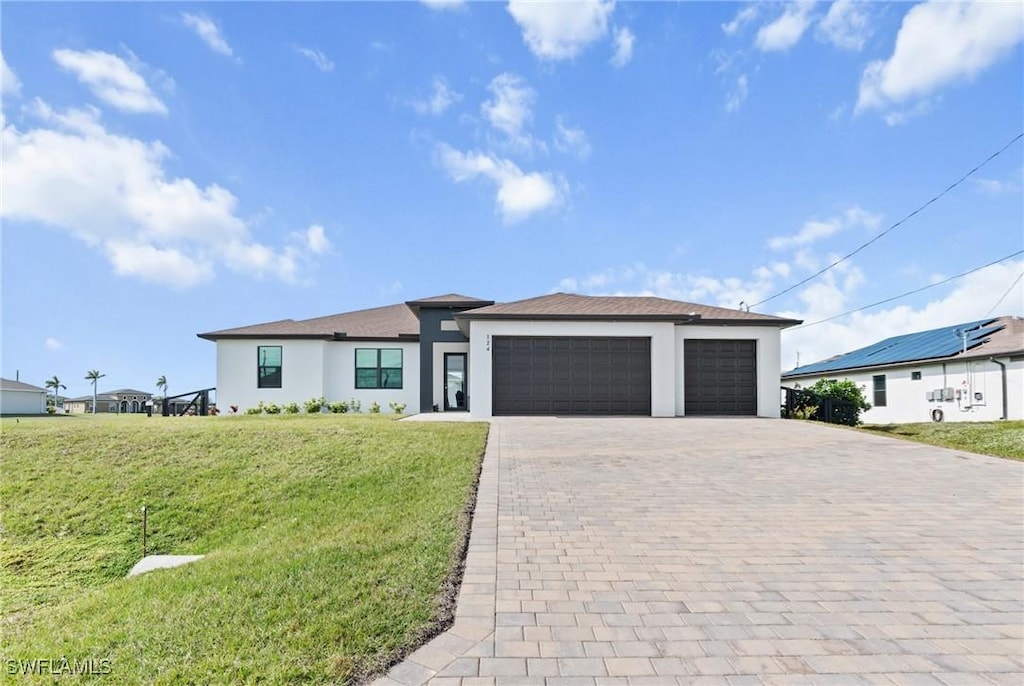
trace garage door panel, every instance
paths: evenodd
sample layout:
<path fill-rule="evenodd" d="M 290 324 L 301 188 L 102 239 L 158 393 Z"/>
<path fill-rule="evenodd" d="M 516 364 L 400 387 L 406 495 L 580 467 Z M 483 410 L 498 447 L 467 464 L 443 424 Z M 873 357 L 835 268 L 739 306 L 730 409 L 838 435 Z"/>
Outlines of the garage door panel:
<path fill-rule="evenodd" d="M 757 415 L 756 340 L 702 340 L 686 340 L 684 344 L 684 412 L 688 415 Z"/>
<path fill-rule="evenodd" d="M 496 337 L 492 339 L 493 356 L 492 389 L 494 415 L 610 414 L 651 415 L 650 338 L 540 337 Z"/>

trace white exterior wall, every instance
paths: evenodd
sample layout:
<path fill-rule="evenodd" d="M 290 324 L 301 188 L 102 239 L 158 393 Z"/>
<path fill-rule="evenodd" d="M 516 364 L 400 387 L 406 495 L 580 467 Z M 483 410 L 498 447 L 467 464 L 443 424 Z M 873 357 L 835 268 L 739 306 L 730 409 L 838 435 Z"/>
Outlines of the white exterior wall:
<path fill-rule="evenodd" d="M 369 406 L 375 401 L 380 405 L 382 413 L 391 413 L 389 403 L 393 402 L 406 404 L 406 413 L 416 413 L 419 403 L 420 354 L 418 342 L 376 341 L 325 342 L 324 361 L 324 395 L 330 402 L 358 400 L 364 413 L 369 412 Z M 357 349 L 401 349 L 403 353 L 403 387 L 399 389 L 355 389 L 355 351 Z"/>
<path fill-rule="evenodd" d="M 669 322 L 519 321 L 471 320 L 470 326 L 469 386 L 470 390 L 470 415 L 485 418 L 492 416 L 492 356 L 490 343 L 493 336 L 592 336 L 649 337 L 651 341 L 652 385 L 651 393 L 652 415 L 656 417 L 667 417 L 675 415 L 675 394 L 677 379 L 674 349 L 673 323 Z"/>
<path fill-rule="evenodd" d="M 8 415 L 21 414 L 46 414 L 46 393 L 41 391 L 32 391 L 4 389 L 0 391 L 0 414 Z"/>
<path fill-rule="evenodd" d="M 808 388 L 821 378 L 851 380 L 861 388 L 866 399 L 873 407 L 861 415 L 863 423 L 880 424 L 927 422 L 932 421 L 931 413 L 934 408 L 942 409 L 944 422 L 979 421 L 995 421 L 1002 417 L 1002 403 L 1001 370 L 999 365 L 984 359 L 945 362 L 945 373 L 942 363 L 910 364 L 871 370 L 832 374 L 783 381 L 783 386 L 792 387 L 797 383 L 803 388 Z M 1024 359 L 1010 362 L 1008 358 L 997 358 L 1007 366 L 1008 419 L 1024 420 Z M 886 378 L 886 407 L 874 407 L 873 376 L 883 374 Z M 927 401 L 926 393 L 944 388 L 960 389 L 961 398 L 950 401 Z M 914 371 L 921 371 L 921 380 L 913 380 L 911 376 Z M 973 400 L 974 393 L 981 392 L 983 400 Z"/>
<path fill-rule="evenodd" d="M 756 340 L 757 406 L 757 417 L 780 418 L 779 385 L 781 366 L 780 329 L 773 326 L 724 326 L 680 325 L 675 328 L 675 356 L 678 382 L 675 391 L 675 415 L 684 416 L 685 390 L 683 379 L 685 369 L 684 350 L 684 343 L 686 339 L 723 340 Z"/>
<path fill-rule="evenodd" d="M 317 340 L 271 339 L 221 340 L 217 342 L 217 405 L 226 412 L 231 405 L 237 405 L 240 412 L 261 402 L 281 405 L 293 402 L 302 403 L 309 399 L 323 396 L 323 362 L 325 341 Z M 282 346 L 282 387 L 278 389 L 266 388 L 257 388 L 257 346 Z"/>
<path fill-rule="evenodd" d="M 417 342 L 377 341 L 332 341 L 293 339 L 273 339 L 247 340 L 221 340 L 217 342 L 217 390 L 218 406 L 226 411 L 229 406 L 237 405 L 240 412 L 261 402 L 281 405 L 293 402 L 301 404 L 310 399 L 324 397 L 329 401 L 359 400 L 364 413 L 375 400 L 385 413 L 390 412 L 389 402 L 405 403 L 407 412 L 418 407 L 419 349 Z M 403 389 L 355 389 L 355 348 L 399 348 L 403 350 Z M 257 346 L 280 345 L 282 349 L 282 389 L 257 388 Z"/>

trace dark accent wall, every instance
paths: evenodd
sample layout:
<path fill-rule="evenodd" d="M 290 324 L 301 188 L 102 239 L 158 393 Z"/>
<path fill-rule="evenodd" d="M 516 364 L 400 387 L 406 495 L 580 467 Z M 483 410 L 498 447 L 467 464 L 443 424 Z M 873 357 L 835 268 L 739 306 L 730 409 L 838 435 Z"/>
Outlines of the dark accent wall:
<path fill-rule="evenodd" d="M 453 314 L 472 308 L 460 308 L 447 306 L 441 307 L 431 307 L 421 305 L 419 309 L 420 331 L 420 412 L 432 412 L 433 403 L 433 343 L 438 342 L 468 342 L 468 338 L 459 331 L 441 331 L 441 320 L 453 320 Z"/>

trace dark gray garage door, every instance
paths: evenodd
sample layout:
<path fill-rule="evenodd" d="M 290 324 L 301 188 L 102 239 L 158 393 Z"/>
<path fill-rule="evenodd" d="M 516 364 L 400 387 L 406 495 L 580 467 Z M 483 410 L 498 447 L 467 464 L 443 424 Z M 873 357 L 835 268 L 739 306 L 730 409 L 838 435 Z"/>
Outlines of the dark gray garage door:
<path fill-rule="evenodd" d="M 496 337 L 492 339 L 493 364 L 492 413 L 498 415 L 651 415 L 651 366 L 649 338 L 599 337 Z"/>
<path fill-rule="evenodd" d="M 756 345 L 754 340 L 686 340 L 684 344 L 684 411 L 686 415 L 757 415 Z"/>

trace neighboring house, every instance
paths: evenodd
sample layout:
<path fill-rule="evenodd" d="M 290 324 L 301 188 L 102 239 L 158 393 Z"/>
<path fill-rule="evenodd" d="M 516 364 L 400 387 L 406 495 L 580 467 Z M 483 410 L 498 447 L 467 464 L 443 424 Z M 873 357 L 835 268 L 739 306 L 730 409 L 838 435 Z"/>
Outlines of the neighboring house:
<path fill-rule="evenodd" d="M 46 404 L 47 390 L 39 387 L 15 380 L 4 379 L 0 378 L 0 415 L 37 415 L 46 414 Z"/>
<path fill-rule="evenodd" d="M 217 394 L 220 407 L 238 406 L 240 412 L 261 402 L 283 404 L 324 396 L 330 401 L 358 400 L 364 411 L 376 401 L 386 413 L 391 403 L 406 404 L 407 412 L 466 411 L 481 419 L 495 415 L 644 415 L 648 416 L 721 415 L 779 416 L 780 329 L 800 323 L 791 319 L 651 297 L 582 296 L 560 293 L 503 304 L 453 294 L 307 320 L 287 320 L 198 334 L 217 343 Z"/>
<path fill-rule="evenodd" d="M 152 398 L 152 394 L 134 389 L 119 389 L 114 391 L 98 393 L 96 397 L 96 413 L 108 413 L 129 414 L 146 412 L 146 403 Z M 93 396 L 90 394 L 66 400 L 64 406 L 69 413 L 92 413 Z"/>
<path fill-rule="evenodd" d="M 860 386 L 872 408 L 861 416 L 866 423 L 903 423 L 931 421 L 982 421 L 1004 419 L 1024 419 L 1024 319 L 1016 317 L 999 317 L 890 338 L 858 350 L 786 372 L 781 377 L 784 386 L 808 388 L 820 379 L 850 379 Z"/>

